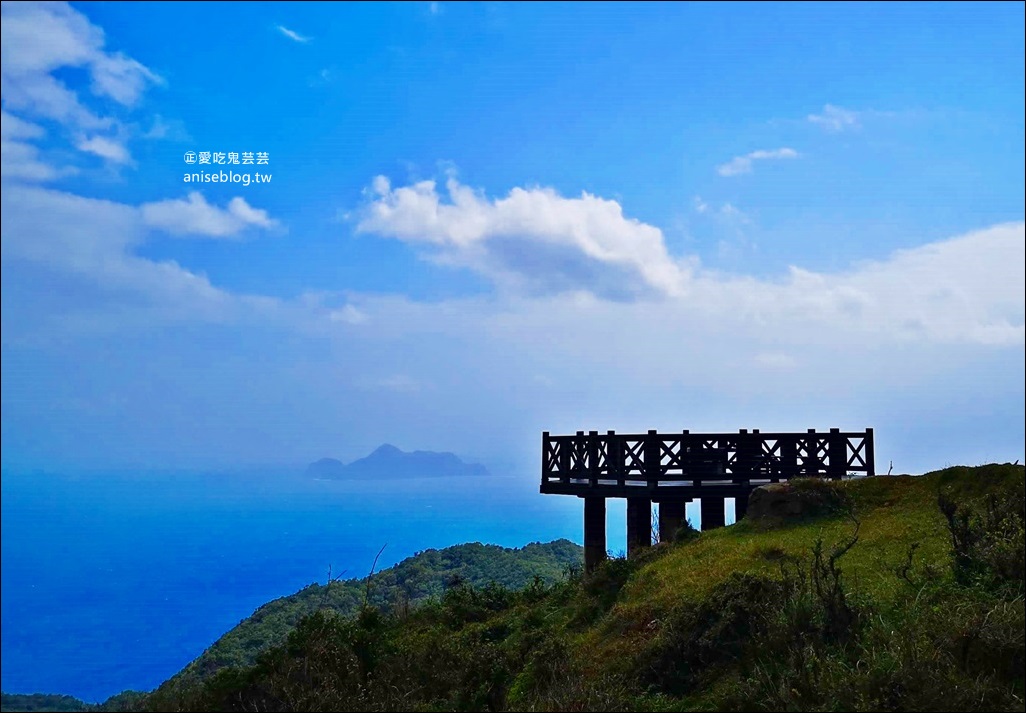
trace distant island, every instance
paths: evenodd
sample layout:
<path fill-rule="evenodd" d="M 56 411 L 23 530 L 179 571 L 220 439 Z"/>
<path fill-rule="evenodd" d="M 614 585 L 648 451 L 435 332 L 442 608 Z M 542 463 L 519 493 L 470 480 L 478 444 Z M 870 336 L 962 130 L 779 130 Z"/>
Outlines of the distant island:
<path fill-rule="evenodd" d="M 365 457 L 346 464 L 334 458 L 323 458 L 309 465 L 306 470 L 307 476 L 325 479 L 395 479 L 425 477 L 463 476 L 488 476 L 488 471 L 483 465 L 466 463 L 453 453 L 425 451 L 405 452 L 390 444 L 384 444 Z"/>

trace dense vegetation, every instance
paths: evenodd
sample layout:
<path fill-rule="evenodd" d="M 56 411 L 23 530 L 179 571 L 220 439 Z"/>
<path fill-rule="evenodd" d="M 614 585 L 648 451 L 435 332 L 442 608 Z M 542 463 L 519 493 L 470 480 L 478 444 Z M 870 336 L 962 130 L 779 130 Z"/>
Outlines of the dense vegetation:
<path fill-rule="evenodd" d="M 104 711 L 134 711 L 145 710 L 147 693 L 135 691 L 126 691 L 109 698 L 103 704 L 93 705 L 68 695 L 46 694 L 11 694 L 3 693 L 0 708 L 4 713 L 40 711 L 55 712 Z"/>
<path fill-rule="evenodd" d="M 321 610 L 327 610 L 346 615 L 355 614 L 366 604 L 384 611 L 402 611 L 423 600 L 443 594 L 446 588 L 458 582 L 477 588 L 491 584 L 516 590 L 538 579 L 548 585 L 563 577 L 568 567 L 578 567 L 583 557 L 583 548 L 565 539 L 547 543 L 534 543 L 515 549 L 473 543 L 420 552 L 392 567 L 363 578 L 313 584 L 292 595 L 280 598 L 262 606 L 221 638 L 172 680 L 176 684 L 203 679 L 227 666 L 251 665 L 255 663 L 257 654 L 273 645 L 282 643 L 302 618 Z"/>
<path fill-rule="evenodd" d="M 95 707 L 71 696 L 52 694 L 12 694 L 2 693 L 0 697 L 0 711 L 52 711 L 59 712 L 88 711 L 95 710 Z"/>
<path fill-rule="evenodd" d="M 145 701 L 154 710 L 1024 710 L 1024 475 L 1022 466 L 952 468 L 922 477 L 879 478 L 803 486 L 823 504 L 819 515 L 780 524 L 747 522 L 659 546 L 632 560 L 610 560 L 591 576 L 574 575 L 553 585 L 537 581 L 519 590 L 453 581 L 443 594 L 413 608 L 399 602 L 385 609 L 359 605 L 354 617 L 321 610 L 301 620 L 285 642 L 260 654 L 254 666 L 225 668 L 198 685 L 165 685 Z"/>

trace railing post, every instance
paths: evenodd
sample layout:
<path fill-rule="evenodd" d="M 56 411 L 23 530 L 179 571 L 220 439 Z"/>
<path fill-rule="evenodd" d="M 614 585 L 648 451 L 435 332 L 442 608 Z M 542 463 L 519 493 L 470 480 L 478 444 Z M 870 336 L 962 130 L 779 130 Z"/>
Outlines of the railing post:
<path fill-rule="evenodd" d="M 644 443 L 644 459 L 645 477 L 648 482 L 648 486 L 651 490 L 657 488 L 659 479 L 661 472 L 661 446 L 658 435 L 656 430 L 649 430 Z"/>
<path fill-rule="evenodd" d="M 737 481 L 748 469 L 747 433 L 747 429 L 739 429 L 734 464 L 731 470 L 732 480 Z"/>
<path fill-rule="evenodd" d="M 549 445 L 550 433 L 547 431 L 543 431 L 542 436 L 542 460 L 541 464 L 542 476 L 542 484 L 544 485 L 548 480 L 548 476 L 550 475 L 549 458 Z"/>
<path fill-rule="evenodd" d="M 681 468 L 681 480 L 693 479 L 691 457 L 690 433 L 689 429 L 684 429 L 681 435 L 681 439 L 679 460 Z"/>
<path fill-rule="evenodd" d="M 786 438 L 781 441 L 780 451 L 781 455 L 780 469 L 782 477 L 776 479 L 779 482 L 793 477 L 799 472 L 798 463 L 798 437 L 794 435 L 788 434 Z"/>
<path fill-rule="evenodd" d="M 768 465 L 770 459 L 766 458 L 762 458 L 765 452 L 761 435 L 759 429 L 753 429 L 749 444 L 749 456 L 752 460 L 753 468 L 754 469 L 757 457 L 759 465 Z M 767 467 L 770 472 L 769 474 L 772 475 L 771 468 Z M 758 475 L 763 475 L 763 472 Z"/>
<path fill-rule="evenodd" d="M 846 475 L 848 462 L 847 451 L 847 439 L 841 436 L 839 428 L 830 428 L 828 439 L 827 438 L 829 463 L 827 472 L 829 477 L 834 480 L 841 480 Z"/>
<path fill-rule="evenodd" d="M 572 443 L 570 439 L 565 437 L 559 437 L 556 442 L 558 445 L 558 457 L 561 482 L 565 484 L 569 482 L 571 463 L 571 451 L 570 447 Z"/>
<path fill-rule="evenodd" d="M 587 473 L 585 468 L 586 454 L 586 444 L 583 430 L 578 430 L 575 435 L 573 453 L 574 451 L 574 471 L 577 478 L 587 477 Z"/>
<path fill-rule="evenodd" d="M 590 485 L 594 487 L 598 485 L 599 471 L 599 461 L 598 432 L 593 430 L 589 432 L 587 444 L 587 461 Z"/>
<path fill-rule="evenodd" d="M 866 456 L 867 476 L 875 476 L 875 462 L 874 439 L 874 433 L 873 428 L 867 428 L 866 431 L 865 442 Z"/>
<path fill-rule="evenodd" d="M 807 432 L 807 458 L 804 460 L 801 474 L 807 477 L 813 477 L 819 474 L 821 464 L 818 453 L 818 439 L 815 428 L 810 428 Z"/>
<path fill-rule="evenodd" d="M 625 485 L 622 442 L 612 429 L 607 432 L 607 459 L 611 478 L 616 480 L 618 487 L 624 487 Z"/>
<path fill-rule="evenodd" d="M 746 429 L 740 429 L 738 439 L 738 447 L 734 477 L 734 481 L 741 482 L 743 476 L 750 481 L 754 475 L 753 471 L 755 463 L 755 444 L 759 432 L 755 429 L 750 436 Z"/>

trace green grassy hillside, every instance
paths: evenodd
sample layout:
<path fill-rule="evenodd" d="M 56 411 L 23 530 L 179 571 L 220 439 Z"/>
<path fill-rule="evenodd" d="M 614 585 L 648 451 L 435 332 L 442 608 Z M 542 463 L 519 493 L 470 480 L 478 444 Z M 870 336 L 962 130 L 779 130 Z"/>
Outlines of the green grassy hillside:
<path fill-rule="evenodd" d="M 820 511 L 802 521 L 779 524 L 748 522 L 659 546 L 632 560 L 611 560 L 589 577 L 574 576 L 553 585 L 536 583 L 519 590 L 457 583 L 419 607 L 361 608 L 353 618 L 322 611 L 301 620 L 286 642 L 261 654 L 253 667 L 223 669 L 199 686 L 166 686 L 151 695 L 146 705 L 162 710 L 1023 710 L 1024 630 L 1024 472 L 1022 466 L 994 465 L 973 468 L 952 468 L 920 477 L 888 477 L 798 486 Z"/>

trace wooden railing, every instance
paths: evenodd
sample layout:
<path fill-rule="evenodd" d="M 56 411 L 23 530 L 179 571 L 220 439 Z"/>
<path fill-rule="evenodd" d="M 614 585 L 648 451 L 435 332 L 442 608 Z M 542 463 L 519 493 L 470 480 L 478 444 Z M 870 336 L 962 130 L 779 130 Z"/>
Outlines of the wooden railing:
<path fill-rule="evenodd" d="M 872 428 L 862 432 L 818 431 L 811 429 L 804 433 L 765 433 L 743 429 L 736 433 L 692 433 L 686 430 L 678 433 L 621 434 L 577 431 L 576 435 L 551 436 L 548 431 L 542 434 L 542 492 L 567 492 L 579 490 L 578 486 L 601 490 L 605 486 L 618 489 L 700 486 L 704 482 L 741 485 L 752 481 L 778 481 L 796 477 L 823 477 L 838 479 L 854 474 L 875 475 Z"/>

